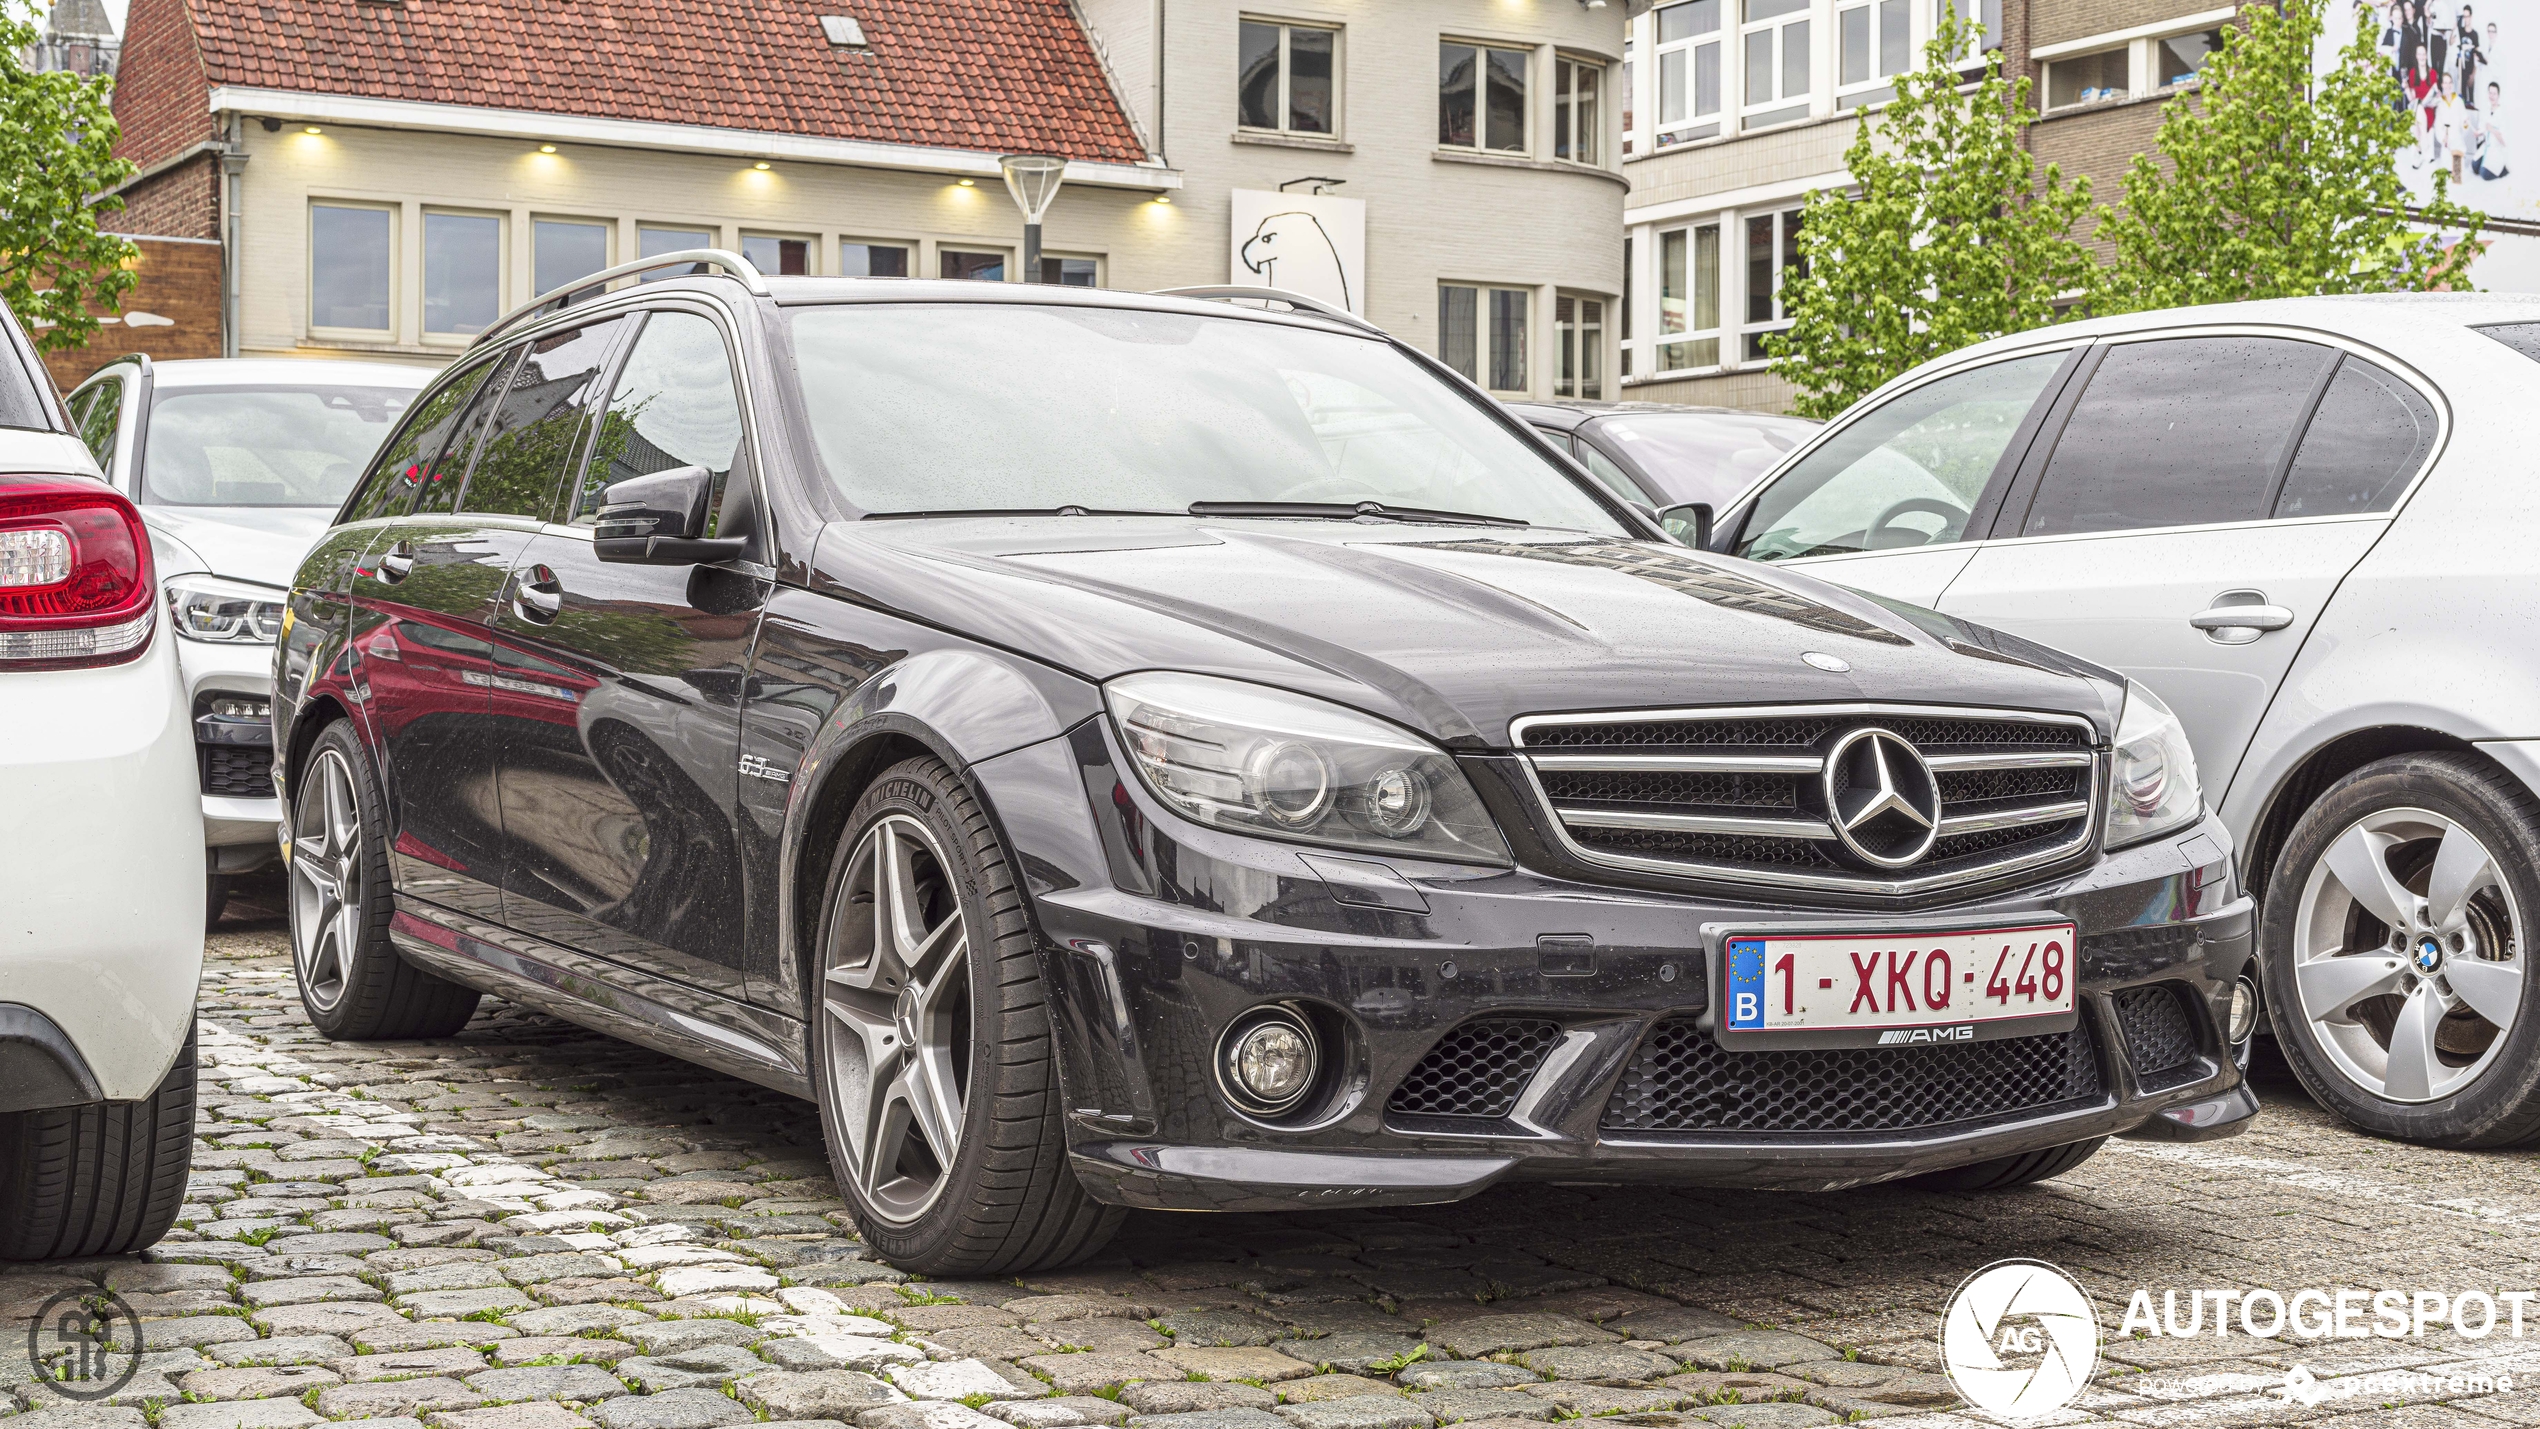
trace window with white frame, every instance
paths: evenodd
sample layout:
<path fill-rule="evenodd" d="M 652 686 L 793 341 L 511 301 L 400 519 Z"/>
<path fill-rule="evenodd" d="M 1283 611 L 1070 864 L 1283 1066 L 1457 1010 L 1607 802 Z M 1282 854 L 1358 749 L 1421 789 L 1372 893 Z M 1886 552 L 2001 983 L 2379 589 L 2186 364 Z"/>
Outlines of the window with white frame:
<path fill-rule="evenodd" d="M 1239 25 L 1238 118 L 1242 129 L 1331 137 L 1336 131 L 1339 33 L 1336 29 L 1245 18 Z"/>
<path fill-rule="evenodd" d="M 1526 50 L 1497 48 L 1448 40 L 1440 43 L 1439 144 L 1443 147 L 1510 153 L 1527 152 L 1527 72 L 1531 54 Z"/>
<path fill-rule="evenodd" d="M 1619 83 L 1621 146 L 1622 155 L 1628 156 L 1635 152 L 1636 97 L 1634 88 L 1636 69 L 1636 50 L 1631 41 L 1627 40 Z"/>
<path fill-rule="evenodd" d="M 2132 45 L 2122 46 L 2053 60 L 2047 65 L 2046 109 L 2050 111 L 2130 97 L 2132 90 L 2131 75 Z"/>
<path fill-rule="evenodd" d="M 1528 349 L 1531 289 L 1444 284 L 1440 286 L 1441 359 L 1455 370 L 1492 391 L 1512 393 L 1528 392 Z"/>
<path fill-rule="evenodd" d="M 1557 368 L 1555 378 L 1555 396 L 1599 400 L 1605 395 L 1603 374 L 1605 299 L 1564 294 L 1556 296 Z"/>
<path fill-rule="evenodd" d="M 749 233 L 742 236 L 742 255 L 759 271 L 766 274 L 806 275 L 811 273 L 812 254 L 817 243 L 817 238 Z"/>
<path fill-rule="evenodd" d="M 1723 88 L 1722 6 L 1728 0 L 1684 0 L 1658 9 L 1653 16 L 1657 70 L 1655 148 L 1719 135 Z"/>
<path fill-rule="evenodd" d="M 427 336 L 468 337 L 481 332 L 499 317 L 503 304 L 503 219 L 497 215 L 426 210 L 423 216 L 423 331 Z"/>
<path fill-rule="evenodd" d="M 1811 87 L 1811 0 L 1741 0 L 1741 42 L 1743 59 L 1742 128 L 1757 128 L 1807 117 Z"/>
<path fill-rule="evenodd" d="M 539 218 L 532 220 L 533 289 L 537 293 L 545 293 L 610 266 L 613 226 L 605 222 Z"/>
<path fill-rule="evenodd" d="M 1657 349 L 1652 369 L 1662 372 L 1718 366 L 1721 354 L 1721 225 L 1714 222 L 1660 234 L 1657 254 L 1658 282 Z"/>
<path fill-rule="evenodd" d="M 1935 32 L 1946 17 L 1953 13 L 1967 26 L 1980 29 L 1981 33 L 1962 49 L 1958 57 L 1961 70 L 1971 75 L 1983 68 L 1987 56 L 2001 51 L 2004 31 L 2003 0 L 1931 0 L 1931 17 Z"/>
<path fill-rule="evenodd" d="M 840 275 L 862 277 L 908 277 L 913 275 L 911 259 L 914 244 L 873 242 L 857 239 L 846 239 L 841 242 Z"/>
<path fill-rule="evenodd" d="M 1041 258 L 1041 271 L 1038 281 L 1044 284 L 1057 286 L 1100 287 L 1100 261 L 1098 257 L 1045 255 Z"/>
<path fill-rule="evenodd" d="M 384 206 L 320 202 L 311 205 L 310 292 L 310 326 L 385 336 L 392 332 L 395 210 Z"/>
<path fill-rule="evenodd" d="M 1747 215 L 1744 220 L 1746 270 L 1745 316 L 1742 350 L 1744 361 L 1767 361 L 1764 339 L 1769 333 L 1786 329 L 1790 323 L 1782 299 L 1785 283 L 1804 275 L 1805 265 L 1799 246 L 1802 211 L 1796 208 L 1779 212 Z"/>
<path fill-rule="evenodd" d="M 1912 50 L 1909 0 L 1865 0 L 1861 3 L 1843 4 L 1836 11 L 1837 49 L 1837 109 L 1848 109 L 1881 103 L 1893 98 L 1893 77 L 1910 67 Z"/>
<path fill-rule="evenodd" d="M 638 257 L 648 259 L 672 253 L 717 246 L 717 236 L 712 230 L 700 229 L 641 226 L 638 233 Z M 649 283 L 685 275 L 689 269 L 666 267 L 648 271 L 639 275 L 639 282 Z"/>
<path fill-rule="evenodd" d="M 1620 332 L 1620 377 L 1627 378 L 1633 376 L 1633 355 L 1634 309 L 1636 286 L 1634 273 L 1637 244 L 1633 236 L 1627 235 L 1624 240 L 1623 261 L 1623 289 L 1618 312 Z"/>
<path fill-rule="evenodd" d="M 2202 70 L 2209 59 L 2223 47 L 2223 30 L 2216 28 L 2161 37 L 2147 42 L 2151 67 L 2148 78 L 2153 89 L 2172 89 L 2200 82 Z"/>
<path fill-rule="evenodd" d="M 1553 157 L 1590 166 L 1601 162 L 1602 99 L 1606 69 L 1603 62 L 1562 56 L 1555 61 Z"/>

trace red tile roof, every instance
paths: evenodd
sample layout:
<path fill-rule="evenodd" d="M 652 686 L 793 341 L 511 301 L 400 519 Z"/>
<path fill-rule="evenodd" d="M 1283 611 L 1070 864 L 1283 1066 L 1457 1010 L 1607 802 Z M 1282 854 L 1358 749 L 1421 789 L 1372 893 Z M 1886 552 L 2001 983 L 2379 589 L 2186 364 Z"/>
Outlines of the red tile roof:
<path fill-rule="evenodd" d="M 1001 152 L 1049 152 L 1080 159 L 1136 162 L 1145 155 L 1089 40 L 1073 19 L 1067 0 L 647 0 L 484 0 L 186 0 L 208 83 Z M 859 19 L 868 48 L 832 48 L 818 23 L 823 12 Z"/>

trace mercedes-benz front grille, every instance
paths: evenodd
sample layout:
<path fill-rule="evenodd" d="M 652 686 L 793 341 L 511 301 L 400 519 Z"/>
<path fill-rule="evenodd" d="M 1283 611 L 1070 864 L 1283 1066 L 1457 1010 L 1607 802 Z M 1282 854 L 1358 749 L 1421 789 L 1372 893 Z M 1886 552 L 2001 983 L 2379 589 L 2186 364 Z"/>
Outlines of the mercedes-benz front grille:
<path fill-rule="evenodd" d="M 2101 754 L 2091 725 L 2079 716 L 1856 704 L 1763 709 L 1651 711 L 1529 717 L 1515 722 L 1512 736 L 1571 853 L 1592 863 L 1673 877 L 1903 895 L 1982 880 L 2079 856 L 2092 842 L 2101 798 Z"/>
<path fill-rule="evenodd" d="M 1644 1039 L 1604 1109 L 1600 1124 L 1607 1133 L 1701 1133 L 1848 1134 L 1923 1131 L 2006 1115 L 2040 1115 L 2082 1104 L 2101 1096 L 2102 1085 L 2090 1035 L 2081 1025 L 2068 1032 L 1949 1046 L 1725 1052 L 1689 1017 L 1661 1020 Z"/>

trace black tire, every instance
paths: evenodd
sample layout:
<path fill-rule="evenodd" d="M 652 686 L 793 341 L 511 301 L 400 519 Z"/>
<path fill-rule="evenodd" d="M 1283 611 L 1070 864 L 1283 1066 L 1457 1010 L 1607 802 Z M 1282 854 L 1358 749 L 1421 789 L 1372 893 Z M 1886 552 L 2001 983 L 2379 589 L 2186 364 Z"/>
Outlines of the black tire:
<path fill-rule="evenodd" d="M 2267 1019 L 2283 1059 L 2313 1098 L 2354 1126 L 2376 1135 L 2454 1150 L 2519 1146 L 2540 1139 L 2540 979 L 2524 976 L 2519 1008 L 2492 1062 L 2468 1084 L 2436 1100 L 2412 1103 L 2387 1099 L 2337 1068 L 2305 1012 L 2293 971 L 2297 921 L 2310 877 L 2336 839 L 2358 822 L 2386 810 L 2421 809 L 2443 816 L 2475 836 L 2492 857 L 2499 879 L 2527 920 L 2540 914 L 2540 799 L 2511 776 L 2466 753 L 2432 752 L 2398 756 L 2366 766 L 2332 785 L 2296 822 L 2267 881 L 2260 925 L 2259 967 Z M 2518 960 L 2530 967 L 2529 949 Z"/>
<path fill-rule="evenodd" d="M 1967 1193 L 2005 1190 L 2057 1177 L 2076 1168 L 2100 1150 L 2107 1138 L 2102 1137 L 2037 1151 L 2007 1156 L 1910 1178 L 1914 1184 L 1936 1190 Z"/>
<path fill-rule="evenodd" d="M 326 797 L 320 770 L 329 759 L 342 761 L 358 816 L 358 835 L 341 860 L 354 867 L 357 896 L 344 901 L 352 916 L 340 967 L 322 963 L 321 973 L 340 973 L 340 990 L 331 976 L 312 989 L 312 959 L 305 950 L 302 923 L 308 917 L 303 882 L 310 870 L 286 865 L 286 889 L 297 982 L 303 1005 L 317 1031 L 331 1040 L 396 1040 L 446 1037 L 464 1027 L 476 1010 L 481 993 L 415 966 L 395 950 L 387 936 L 394 905 L 387 856 L 387 819 L 375 768 L 348 722 L 337 719 L 319 734 L 295 784 L 293 865 L 302 858 L 301 833 L 314 801 Z"/>
<path fill-rule="evenodd" d="M 231 892 L 231 878 L 217 873 L 208 873 L 206 880 L 207 906 L 205 927 L 207 932 L 217 931 Z"/>
<path fill-rule="evenodd" d="M 1099 1251 L 1113 1236 L 1125 1212 L 1090 1198 L 1068 1164 L 1052 1020 L 1035 944 L 1011 861 L 989 819 L 960 778 L 936 759 L 916 757 L 885 770 L 857 802 L 830 868 L 818 956 L 810 983 L 811 1065 L 834 1176 L 856 1214 L 864 1237 L 878 1256 L 903 1269 L 934 1276 L 1003 1276 L 1079 1263 Z M 921 823 L 944 855 L 943 881 L 956 897 L 968 940 L 968 1073 L 958 1148 L 941 1193 L 926 1212 L 901 1225 L 878 1216 L 859 1186 L 840 1126 L 830 1070 L 833 1038 L 847 1035 L 823 1005 L 823 973 L 850 907 L 846 892 L 851 859 L 868 831 L 895 814 Z"/>
<path fill-rule="evenodd" d="M 182 1206 L 190 1169 L 196 1098 L 195 1038 L 191 1030 L 159 1087 L 143 1100 L 20 1112 L 0 1117 L 0 1260 L 31 1261 L 128 1254 L 155 1244 L 168 1230 Z"/>

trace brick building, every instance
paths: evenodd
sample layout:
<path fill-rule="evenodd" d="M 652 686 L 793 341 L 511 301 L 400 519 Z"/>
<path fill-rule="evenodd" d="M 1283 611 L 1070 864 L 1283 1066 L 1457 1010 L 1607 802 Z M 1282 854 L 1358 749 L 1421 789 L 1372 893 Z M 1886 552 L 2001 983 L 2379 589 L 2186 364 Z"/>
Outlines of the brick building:
<path fill-rule="evenodd" d="M 1222 0 L 822 0 L 743 6 L 682 6 L 646 0 L 132 0 L 116 102 L 125 152 L 142 170 L 124 189 L 128 230 L 217 241 L 226 260 L 227 347 L 235 353 L 445 361 L 500 311 L 612 262 L 699 245 L 740 249 L 771 270 L 1058 281 L 1142 289 L 1291 277 L 1295 264 L 1246 270 L 1245 240 L 1286 207 L 1328 215 L 1352 307 L 1511 394 L 1611 393 L 1623 191 L 1613 78 L 1623 55 L 1625 8 L 1559 0 L 1293 0 L 1271 21 Z M 1067 184 L 1047 220 L 1042 271 L 1022 272 L 1020 215 L 1001 188 L 998 154 L 1049 153 L 1069 160 Z"/>

